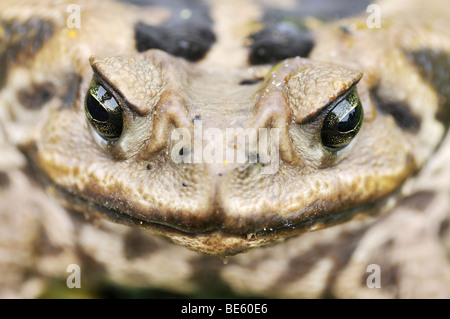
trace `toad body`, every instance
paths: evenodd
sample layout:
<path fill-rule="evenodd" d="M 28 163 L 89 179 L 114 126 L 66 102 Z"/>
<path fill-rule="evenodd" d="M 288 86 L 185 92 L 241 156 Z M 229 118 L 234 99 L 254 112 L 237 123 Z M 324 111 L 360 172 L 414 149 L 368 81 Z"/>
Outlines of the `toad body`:
<path fill-rule="evenodd" d="M 274 289 L 280 296 L 318 296 L 325 293 L 340 295 L 338 280 L 329 273 L 342 272 L 373 223 L 388 223 L 383 217 L 401 198 L 414 198 L 413 181 L 443 142 L 448 125 L 449 15 L 437 5 L 411 1 L 406 5 L 386 1 L 376 5 L 384 18 L 379 26 L 371 27 L 365 14 L 325 23 L 299 4 L 273 4 L 245 1 L 237 13 L 238 2 L 120 1 L 76 2 L 33 1 L 17 5 L 1 3 L 0 92 L 1 119 L 4 148 L 2 212 L 9 251 L 24 245 L 29 255 L 11 258 L 13 264 L 23 259 L 44 274 L 71 259 L 83 264 L 88 256 L 104 266 L 113 281 L 134 283 L 139 276 L 150 286 L 192 290 L 202 286 L 192 279 L 194 268 L 207 270 L 239 291 L 265 294 Z M 238 284 L 251 260 L 261 260 L 263 282 L 269 282 L 266 253 L 277 248 L 278 264 L 271 264 L 281 283 L 252 288 L 252 284 Z M 296 278 L 299 268 L 320 271 L 314 288 L 286 288 L 290 277 Z M 390 242 L 390 246 L 375 249 L 394 249 L 396 241 L 384 233 L 377 243 Z M 228 265 L 219 267 L 214 256 L 235 256 Z M 430 219 L 441 226 L 448 217 L 448 208 L 441 214 Z M 28 229 L 26 237 L 11 234 L 13 228 Z M 438 294 L 444 294 L 450 286 L 441 282 Z M 313 256 L 299 258 L 315 247 Z M 172 259 L 173 266 L 156 267 Z M 21 203 L 13 201 L 22 193 L 25 198 Z M 335 257 L 345 250 L 344 261 Z M 400 293 L 389 289 L 386 296 Z M 174 288 L 187 281 L 185 288 Z"/>

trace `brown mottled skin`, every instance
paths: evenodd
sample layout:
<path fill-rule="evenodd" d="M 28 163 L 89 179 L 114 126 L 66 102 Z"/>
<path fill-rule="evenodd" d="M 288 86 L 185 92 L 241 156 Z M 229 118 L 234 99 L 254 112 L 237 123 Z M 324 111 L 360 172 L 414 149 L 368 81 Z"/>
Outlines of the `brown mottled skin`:
<path fill-rule="evenodd" d="M 223 286 L 240 295 L 299 298 L 338 297 L 418 298 L 423 297 L 450 298 L 449 221 L 449 142 L 445 122 L 449 82 L 450 39 L 448 10 L 442 10 L 442 2 L 410 0 L 404 3 L 381 1 L 381 28 L 369 29 L 365 13 L 326 24 L 310 17 L 306 20 L 314 39 L 314 47 L 307 57 L 290 56 L 273 63 L 249 65 L 247 43 L 263 15 L 264 6 L 257 2 L 208 1 L 215 41 L 203 57 L 194 61 L 156 48 L 138 52 L 132 27 L 139 21 L 157 27 L 176 12 L 165 6 L 139 6 L 113 1 L 74 1 L 81 6 L 81 29 L 71 29 L 66 26 L 70 1 L 31 1 L 19 4 L 4 0 L 0 5 L 0 150 L 0 297 L 39 297 L 51 278 L 67 278 L 66 265 L 80 264 L 83 276 L 96 283 L 110 282 L 128 287 L 155 288 L 188 294 Z M 240 130 L 263 128 L 279 132 L 277 171 L 264 175 L 265 164 L 249 162 L 189 163 L 185 157 L 195 152 L 170 138 L 175 129 L 185 129 L 193 136 L 200 120 L 203 131 L 213 128 L 223 132 L 232 127 L 238 133 L 224 144 L 223 153 L 239 149 Z M 331 105 L 338 102 L 355 88 L 364 114 L 361 129 L 348 145 L 338 150 L 323 146 L 320 133 Z M 85 105 L 93 79 L 101 82 L 120 103 L 124 128 L 113 142 L 101 137 L 87 120 Z M 381 288 L 367 288 L 367 265 L 378 264 L 381 269 Z M 34 20 L 50 22 L 21 35 L 14 26 Z M 445 60 L 440 72 L 430 60 L 421 59 L 423 52 L 434 52 Z M 240 9 L 234 20 L 226 13 L 233 13 L 238 5 Z M 267 149 L 273 148 L 277 139 L 270 139 Z M 290 3 L 278 3 L 284 10 Z"/>

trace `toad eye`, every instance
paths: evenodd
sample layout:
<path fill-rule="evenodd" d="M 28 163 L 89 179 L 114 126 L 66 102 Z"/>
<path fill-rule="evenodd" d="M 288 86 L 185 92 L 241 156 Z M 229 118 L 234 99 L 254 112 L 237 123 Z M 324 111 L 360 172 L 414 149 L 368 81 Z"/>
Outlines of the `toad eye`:
<path fill-rule="evenodd" d="M 325 117 L 322 126 L 321 137 L 323 145 L 333 150 L 338 150 L 343 148 L 348 145 L 357 134 L 361 127 L 363 119 L 363 111 L 356 89 L 353 89 L 338 103 L 329 112 Z"/>
<path fill-rule="evenodd" d="M 85 106 L 85 111 L 87 119 L 90 124 L 100 136 L 106 140 L 114 140 L 120 137 L 123 127 L 123 118 L 122 109 L 119 103 L 107 89 L 95 80 L 92 84 L 86 97 Z"/>

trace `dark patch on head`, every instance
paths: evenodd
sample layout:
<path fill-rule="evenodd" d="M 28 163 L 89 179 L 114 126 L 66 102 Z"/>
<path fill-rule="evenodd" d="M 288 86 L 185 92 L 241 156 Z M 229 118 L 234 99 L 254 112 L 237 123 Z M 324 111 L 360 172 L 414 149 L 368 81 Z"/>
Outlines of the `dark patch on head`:
<path fill-rule="evenodd" d="M 8 174 L 2 171 L 0 171 L 0 189 L 2 189 L 6 188 L 10 185 L 10 181 L 11 182 Z"/>
<path fill-rule="evenodd" d="M 132 229 L 124 235 L 124 253 L 126 258 L 130 260 L 145 256 L 159 249 L 158 244 L 149 237 L 143 234 L 142 230 L 136 229 Z"/>
<path fill-rule="evenodd" d="M 182 57 L 190 61 L 197 61 L 203 58 L 216 40 L 215 35 L 212 30 L 213 23 L 209 13 L 209 8 L 203 2 L 198 0 L 182 1 L 182 2 L 174 0 L 169 1 L 155 0 L 145 1 L 136 0 L 132 1 L 125 1 L 138 5 L 152 6 L 153 5 L 168 7 L 172 12 L 171 18 L 157 26 L 147 25 L 141 22 L 135 23 L 135 37 L 137 51 L 142 52 L 151 49 L 159 49 L 178 57 Z M 182 14 L 187 11 L 187 15 Z"/>
<path fill-rule="evenodd" d="M 252 43 L 250 46 L 249 63 L 255 64 L 275 63 L 284 59 L 297 56 L 308 57 L 314 46 L 314 39 L 312 33 L 306 26 L 304 22 L 306 18 L 311 17 L 324 21 L 331 21 L 361 12 L 365 12 L 367 5 L 372 2 L 368 0 L 358 1 L 359 0 L 326 1 L 304 0 L 298 1 L 296 6 L 287 10 L 281 10 L 269 6 L 265 7 L 265 11 L 261 20 L 265 27 L 263 30 L 255 33 L 250 36 Z"/>
<path fill-rule="evenodd" d="M 345 34 L 348 35 L 352 35 L 352 28 L 349 26 L 344 25 L 340 26 L 341 31 Z"/>
<path fill-rule="evenodd" d="M 408 58 L 417 68 L 423 79 L 433 87 L 439 96 L 439 108 L 436 114 L 436 119 L 442 122 L 447 129 L 450 125 L 450 54 L 442 51 L 430 49 L 422 49 L 410 52 L 405 52 Z"/>
<path fill-rule="evenodd" d="M 424 211 L 432 201 L 434 198 L 436 194 L 434 192 L 430 191 L 420 191 L 418 192 L 408 196 L 402 200 L 399 204 L 399 205 L 419 211 Z"/>
<path fill-rule="evenodd" d="M 253 42 L 250 48 L 249 62 L 254 65 L 263 64 L 272 64 L 284 59 L 298 56 L 307 58 L 314 45 L 314 41 L 310 32 L 308 31 L 295 31 L 292 27 L 291 31 L 274 32 L 266 29 L 251 36 Z"/>
<path fill-rule="evenodd" d="M 251 35 L 252 43 L 250 46 L 249 62 L 255 65 L 259 64 L 274 63 L 287 58 L 298 56 L 307 57 L 311 51 L 314 45 L 314 40 L 310 31 L 299 21 L 287 18 L 280 17 L 276 18 L 266 19 L 265 24 L 266 28 L 258 32 Z"/>
<path fill-rule="evenodd" d="M 49 101 L 50 101 L 54 94 L 55 89 L 52 83 L 46 82 L 47 83 L 36 84 L 24 89 L 17 91 L 17 97 L 19 101 L 26 109 L 31 110 L 37 110 L 41 108 Z"/>
<path fill-rule="evenodd" d="M 399 266 L 391 262 L 386 258 L 379 264 L 380 268 L 380 286 L 383 288 L 392 290 L 393 292 L 397 291 L 399 280 Z M 363 274 L 361 282 L 361 286 L 367 287 L 367 283 L 368 277 L 374 273 L 369 273 L 371 272 Z"/>
<path fill-rule="evenodd" d="M 406 103 L 402 101 L 392 101 L 383 99 L 378 93 L 378 88 L 371 89 L 371 96 L 377 108 L 384 114 L 388 114 L 392 116 L 395 121 L 397 125 L 411 133 L 416 133 L 419 131 L 421 124 L 421 119 L 415 114 L 412 111 Z"/>
<path fill-rule="evenodd" d="M 209 50 L 210 46 L 215 42 L 215 37 L 211 30 L 206 29 L 193 25 L 183 25 L 183 23 L 176 23 L 168 25 L 164 25 L 157 27 L 149 26 L 140 22 L 135 25 L 135 35 L 137 50 L 141 52 L 151 49 L 159 49 L 176 56 L 181 57 L 194 62 L 203 58 Z"/>
<path fill-rule="evenodd" d="M 24 22 L 24 21 L 1 22 L 0 28 L 4 30 L 0 48 L 0 88 L 5 84 L 9 66 L 16 63 L 27 64 L 43 45 L 54 33 L 54 26 L 50 21 L 42 20 L 36 17 L 34 17 Z"/>

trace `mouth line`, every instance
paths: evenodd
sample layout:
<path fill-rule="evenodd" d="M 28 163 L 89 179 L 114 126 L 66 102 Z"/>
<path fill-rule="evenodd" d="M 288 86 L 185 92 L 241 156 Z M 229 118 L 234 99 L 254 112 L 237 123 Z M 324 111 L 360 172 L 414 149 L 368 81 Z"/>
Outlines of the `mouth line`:
<path fill-rule="evenodd" d="M 242 253 L 250 249 L 282 241 L 294 236 L 330 227 L 356 219 L 360 216 L 375 216 L 385 205 L 379 202 L 371 203 L 338 212 L 322 214 L 318 217 L 311 214 L 305 218 L 295 221 L 286 220 L 282 223 L 277 223 L 273 227 L 251 228 L 249 224 L 245 229 L 231 230 L 220 224 L 211 222 L 209 226 L 202 229 L 186 229 L 167 223 L 144 219 L 128 213 L 82 197 L 79 194 L 50 183 L 56 195 L 76 214 L 90 216 L 94 218 L 145 230 L 155 235 L 164 237 L 179 245 L 184 246 L 188 249 L 209 255 L 226 257 Z M 387 203 L 391 195 L 381 202 Z"/>
<path fill-rule="evenodd" d="M 168 223 L 164 223 L 156 220 L 149 220 L 144 218 L 140 218 L 123 210 L 105 205 L 93 199 L 85 198 L 84 196 L 80 196 L 78 193 L 69 191 L 51 182 L 51 186 L 56 192 L 58 197 L 63 199 L 64 202 L 75 211 L 85 213 L 90 216 L 110 221 L 119 224 L 147 229 L 154 230 L 158 233 L 164 234 L 169 233 L 177 233 L 186 236 L 193 236 L 199 234 L 204 234 L 220 230 L 213 225 L 209 228 L 195 229 L 191 230 Z"/>
<path fill-rule="evenodd" d="M 107 220 L 116 223 L 150 230 L 167 237 L 171 235 L 177 235 L 190 237 L 203 236 L 214 233 L 221 233 L 225 237 L 234 237 L 243 238 L 249 240 L 257 238 L 268 237 L 283 238 L 302 233 L 309 232 L 325 228 L 351 220 L 360 213 L 379 209 L 381 203 L 369 203 L 357 207 L 318 216 L 305 218 L 295 221 L 291 221 L 287 219 L 273 224 L 262 227 L 244 227 L 235 232 L 217 223 L 205 223 L 206 227 L 178 227 L 171 223 L 166 223 L 156 220 L 149 220 L 144 218 L 140 218 L 123 210 L 107 206 L 97 201 L 80 196 L 52 183 L 52 185 L 60 197 L 64 198 L 74 210 L 86 213 L 91 216 Z"/>

